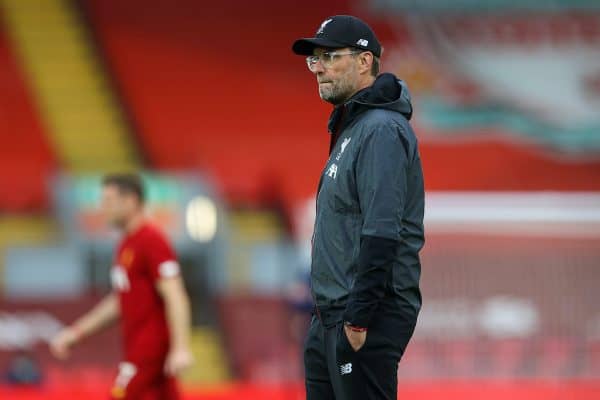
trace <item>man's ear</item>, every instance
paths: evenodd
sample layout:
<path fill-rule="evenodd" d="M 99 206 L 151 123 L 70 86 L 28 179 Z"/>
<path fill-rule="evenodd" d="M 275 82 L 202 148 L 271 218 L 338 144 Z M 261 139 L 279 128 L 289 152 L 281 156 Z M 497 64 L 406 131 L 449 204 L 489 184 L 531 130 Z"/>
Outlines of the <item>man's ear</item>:
<path fill-rule="evenodd" d="M 373 61 L 373 54 L 369 52 L 363 52 L 358 55 L 359 66 L 359 70 L 361 74 L 366 72 L 370 73 L 371 68 Z"/>

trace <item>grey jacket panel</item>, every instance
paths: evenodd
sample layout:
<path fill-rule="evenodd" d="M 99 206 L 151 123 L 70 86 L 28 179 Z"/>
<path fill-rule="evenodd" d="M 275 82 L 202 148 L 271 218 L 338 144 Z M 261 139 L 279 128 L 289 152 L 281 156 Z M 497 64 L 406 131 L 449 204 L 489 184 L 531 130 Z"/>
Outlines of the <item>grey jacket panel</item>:
<path fill-rule="evenodd" d="M 423 222 L 424 198 L 423 179 L 416 138 L 408 120 L 413 111 L 407 89 L 394 77 L 390 84 L 389 74 L 384 74 L 383 80 L 380 76 L 369 92 L 358 94 L 346 104 L 345 120 L 323 172 L 317 198 L 317 215 L 314 232 L 311 276 L 313 294 L 318 307 L 339 310 L 338 320 L 344 316 L 349 322 L 366 326 L 373 312 L 382 307 L 387 307 L 415 318 L 421 306 L 421 298 L 419 289 L 420 263 L 418 254 L 424 243 Z M 378 85 L 397 85 L 399 94 L 394 101 L 376 102 L 380 98 Z"/>

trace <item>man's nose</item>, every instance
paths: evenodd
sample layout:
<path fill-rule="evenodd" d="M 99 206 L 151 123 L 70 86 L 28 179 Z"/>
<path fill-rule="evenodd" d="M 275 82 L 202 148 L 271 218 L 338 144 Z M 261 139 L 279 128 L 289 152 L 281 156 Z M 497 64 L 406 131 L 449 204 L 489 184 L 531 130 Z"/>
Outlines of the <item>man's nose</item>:
<path fill-rule="evenodd" d="M 316 75 L 324 73 L 325 69 L 324 69 L 322 64 L 320 60 L 318 60 L 312 67 L 312 72 Z"/>

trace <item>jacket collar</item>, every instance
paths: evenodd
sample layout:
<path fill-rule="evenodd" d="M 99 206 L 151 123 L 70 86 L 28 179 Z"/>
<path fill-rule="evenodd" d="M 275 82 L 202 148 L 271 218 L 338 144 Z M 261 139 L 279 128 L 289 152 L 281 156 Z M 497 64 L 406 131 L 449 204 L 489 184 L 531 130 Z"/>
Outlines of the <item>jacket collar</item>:
<path fill-rule="evenodd" d="M 378 76 L 372 85 L 359 91 L 343 104 L 336 106 L 331 113 L 328 124 L 328 130 L 331 134 L 342 130 L 360 114 L 370 108 L 379 108 L 386 109 L 401 113 L 409 120 L 412 116 L 412 105 L 409 91 L 404 82 L 400 80 L 390 73 L 383 73 Z"/>

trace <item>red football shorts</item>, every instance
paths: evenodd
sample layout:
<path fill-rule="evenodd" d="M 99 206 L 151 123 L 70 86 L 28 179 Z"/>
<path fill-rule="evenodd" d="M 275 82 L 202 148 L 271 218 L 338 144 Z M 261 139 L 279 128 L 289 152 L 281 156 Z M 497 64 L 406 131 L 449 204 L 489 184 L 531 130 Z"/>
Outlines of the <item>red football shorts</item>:
<path fill-rule="evenodd" d="M 177 389 L 177 383 L 175 378 L 165 375 L 163 363 L 143 364 L 140 365 L 129 362 L 120 362 L 119 369 L 111 393 L 111 400 L 176 400 L 180 399 L 179 393 Z"/>

